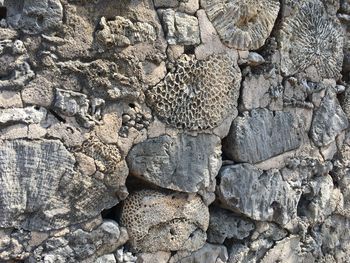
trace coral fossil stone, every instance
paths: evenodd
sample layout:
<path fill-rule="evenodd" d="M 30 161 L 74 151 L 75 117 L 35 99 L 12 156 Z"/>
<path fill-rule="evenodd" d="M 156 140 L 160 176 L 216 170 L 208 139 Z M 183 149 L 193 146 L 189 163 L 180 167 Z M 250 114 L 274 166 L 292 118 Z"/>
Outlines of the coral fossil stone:
<path fill-rule="evenodd" d="M 154 87 L 147 91 L 147 99 L 150 106 L 160 118 L 172 126 L 189 130 L 202 130 L 214 128 L 219 125 L 227 117 L 234 111 L 237 105 L 237 100 L 239 96 L 239 90 L 241 75 L 235 60 L 228 55 L 220 54 L 222 55 L 213 55 L 204 60 L 196 60 L 194 56 L 184 55 L 177 61 L 175 72 L 168 73 L 164 80 Z"/>
<path fill-rule="evenodd" d="M 202 5 L 206 12 L 210 20 L 213 24 L 223 42 L 233 48 L 244 50 L 254 50 L 263 46 L 265 41 L 271 32 L 278 14 L 280 8 L 280 4 L 278 0 L 250 0 L 246 1 L 238 0 L 202 0 Z"/>
<path fill-rule="evenodd" d="M 206 240 L 206 233 L 209 223 L 209 211 L 199 196 L 192 196 L 182 193 L 148 190 L 143 190 L 132 193 L 125 201 L 122 212 L 121 223 L 127 228 L 130 238 L 130 243 L 135 251 L 149 252 L 162 251 L 170 251 L 181 250 L 194 251 L 203 246 Z"/>
<path fill-rule="evenodd" d="M 291 75 L 303 71 L 312 66 L 315 67 L 321 78 L 339 78 L 342 67 L 343 59 L 343 32 L 339 22 L 328 15 L 322 3 L 318 0 L 311 0 L 300 4 L 298 11 L 292 17 L 288 17 L 284 22 L 280 33 L 281 67 L 282 71 L 287 75 Z"/>

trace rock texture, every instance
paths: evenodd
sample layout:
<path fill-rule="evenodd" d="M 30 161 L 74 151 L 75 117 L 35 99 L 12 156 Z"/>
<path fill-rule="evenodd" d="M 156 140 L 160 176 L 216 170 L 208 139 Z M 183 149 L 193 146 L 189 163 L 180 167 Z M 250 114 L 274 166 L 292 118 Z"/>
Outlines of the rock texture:
<path fill-rule="evenodd" d="M 237 117 L 232 124 L 230 132 L 224 145 L 224 152 L 233 160 L 239 162 L 245 162 L 256 163 L 270 158 L 282 153 L 298 148 L 301 144 L 298 129 L 294 125 L 294 118 L 292 114 L 285 112 L 273 112 L 266 109 L 253 109 L 250 113 L 246 113 L 244 117 Z"/>
<path fill-rule="evenodd" d="M 122 224 L 126 226 L 130 235 L 130 240 L 135 250 L 148 252 L 181 250 L 194 251 L 200 248 L 204 243 L 206 239 L 206 231 L 208 227 L 209 217 L 209 211 L 205 205 L 198 196 L 189 196 L 185 194 L 169 193 L 150 190 L 143 190 L 134 193 L 127 198 L 124 204 L 122 214 Z"/>
<path fill-rule="evenodd" d="M 117 0 L 0 0 L 0 263 L 265 263 L 348 263 L 350 258 L 350 20 L 350 4 L 348 0 Z"/>

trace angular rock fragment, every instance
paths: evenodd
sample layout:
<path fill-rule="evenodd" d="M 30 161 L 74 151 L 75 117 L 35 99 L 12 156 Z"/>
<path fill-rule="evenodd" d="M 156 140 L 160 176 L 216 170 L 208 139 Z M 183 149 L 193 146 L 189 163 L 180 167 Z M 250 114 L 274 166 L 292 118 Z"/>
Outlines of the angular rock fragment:
<path fill-rule="evenodd" d="M 10 26 L 16 28 L 21 29 L 25 32 L 30 34 L 41 33 L 39 32 L 55 29 L 61 25 L 63 16 L 63 8 L 59 0 L 44 0 L 40 1 L 32 0 L 19 0 L 17 1 L 5 0 L 4 5 L 8 10 L 6 19 L 6 23 Z"/>
<path fill-rule="evenodd" d="M 233 238 L 236 239 L 241 240 L 249 236 L 251 232 L 255 227 L 251 221 L 239 217 L 233 213 L 227 210 L 217 207 L 213 207 L 210 211 L 210 221 L 208 231 L 208 242 L 214 243 L 223 244 L 226 238 L 229 239 Z"/>
<path fill-rule="evenodd" d="M 179 193 L 163 192 L 152 190 L 142 190 L 130 194 L 123 204 L 121 219 L 122 225 L 127 228 L 130 238 L 129 242 L 135 251 L 149 252 L 162 251 L 174 251 L 178 250 L 195 251 L 204 245 L 206 238 L 206 231 L 208 227 L 209 219 L 209 211 L 199 196 L 190 196 L 187 194 Z"/>
<path fill-rule="evenodd" d="M 102 256 L 105 260 L 111 258 L 108 253 L 113 253 L 117 248 L 126 243 L 128 236 L 126 229 L 124 227 L 120 227 L 115 221 L 107 220 L 91 231 L 87 231 L 80 229 L 70 232 L 64 237 L 52 237 L 46 240 L 37 248 L 34 251 L 32 261 L 35 258 L 43 258 L 45 262 L 67 262 L 71 263 L 76 262 L 110 262 L 108 261 L 99 261 Z"/>
<path fill-rule="evenodd" d="M 299 262 L 303 262 L 303 259 L 300 255 L 301 251 L 301 245 L 300 238 L 297 236 L 292 236 L 277 242 L 275 246 L 267 252 L 265 256 L 262 258 L 261 263 L 279 262 L 292 263 Z"/>
<path fill-rule="evenodd" d="M 280 34 L 281 60 L 281 69 L 287 75 L 291 75 L 305 70 L 310 67 L 315 67 L 318 73 L 321 78 L 339 78 L 342 67 L 343 59 L 343 32 L 339 22 L 327 13 L 323 4 L 320 0 L 301 1 L 295 8 L 298 10 L 290 17 L 285 18 Z"/>
<path fill-rule="evenodd" d="M 228 209 L 245 215 L 255 220 L 264 221 L 274 221 L 278 223 L 285 224 L 289 222 L 292 218 L 296 217 L 298 203 L 301 191 L 295 190 L 284 180 L 278 170 L 274 171 L 273 170 L 265 172 L 249 164 L 240 164 L 236 165 L 224 166 L 220 173 L 220 184 L 218 187 L 218 194 L 221 201 Z"/>
<path fill-rule="evenodd" d="M 348 127 L 349 123 L 346 115 L 339 104 L 338 100 L 335 95 L 332 91 L 328 91 L 326 95 L 323 99 L 320 106 L 314 114 L 310 132 L 311 137 L 317 146 L 321 147 L 329 144 L 344 130 Z"/>
<path fill-rule="evenodd" d="M 228 254 L 227 249 L 225 246 L 215 245 L 207 243 L 203 246 L 203 247 L 187 256 L 183 256 L 180 254 L 185 254 L 180 252 L 174 255 L 169 261 L 169 263 L 192 263 L 196 262 L 217 263 L 227 262 L 228 258 Z"/>
<path fill-rule="evenodd" d="M 214 135 L 200 134 L 196 137 L 184 134 L 180 134 L 176 137 L 172 137 L 165 135 L 155 138 L 149 139 L 135 146 L 129 153 L 127 160 L 131 175 L 137 176 L 161 187 L 186 192 L 192 192 L 205 191 L 214 192 L 215 188 L 215 178 L 219 171 L 221 164 L 221 146 L 219 137 Z"/>
<path fill-rule="evenodd" d="M 164 80 L 154 87 L 148 90 L 146 94 L 148 103 L 150 106 L 161 119 L 170 125 L 180 129 L 195 130 L 203 130 L 213 128 L 220 125 L 223 120 L 231 114 L 236 113 L 237 100 L 239 96 L 239 90 L 241 75 L 235 60 L 229 55 L 222 54 L 220 55 L 213 55 L 204 60 L 196 60 L 194 56 L 184 55 L 177 61 L 175 71 L 167 74 Z"/>
<path fill-rule="evenodd" d="M 148 42 L 152 42 L 156 40 L 157 36 L 156 30 L 152 25 L 148 23 L 138 22 L 133 23 L 132 21 L 126 18 L 120 16 L 116 16 L 113 20 L 108 20 L 104 17 L 101 18 L 100 25 L 102 29 L 96 32 L 96 37 L 98 42 L 107 48 L 113 47 L 113 45 L 119 47 L 123 47 L 136 44 L 137 43 Z"/>
<path fill-rule="evenodd" d="M 259 48 L 264 45 L 265 40 L 267 39 L 271 32 L 278 14 L 280 6 L 279 0 L 251 0 L 247 1 L 233 0 L 226 1 L 222 0 L 201 0 L 202 7 L 204 8 L 210 20 L 213 24 L 224 43 L 233 48 L 244 50 L 254 50 Z"/>
<path fill-rule="evenodd" d="M 6 228 L 13 227 L 19 227 L 25 229 L 41 231 L 61 228 L 96 217 L 104 209 L 109 208 L 119 202 L 114 189 L 109 188 L 100 181 L 91 177 L 79 174 L 74 171 L 74 159 L 61 142 L 52 140 L 36 140 L 32 141 L 20 140 L 13 140 L 0 143 L 0 213 L 4 216 L 0 217 L 0 227 Z"/>
<path fill-rule="evenodd" d="M 45 120 L 47 112 L 45 108 L 27 107 L 25 108 L 14 108 L 0 109 L 0 124 L 6 124 L 11 123 L 9 124 L 18 123 L 23 123 L 28 124 L 39 123 L 44 120 Z"/>
<path fill-rule="evenodd" d="M 297 148 L 301 145 L 301 141 L 298 129 L 294 127 L 295 123 L 294 117 L 291 113 L 279 111 L 273 112 L 266 109 L 253 109 L 250 113 L 242 117 L 237 117 L 232 124 L 229 135 L 224 143 L 224 153 L 233 160 L 239 162 L 243 162 L 256 163 L 270 158 L 285 152 L 293 150 Z"/>
<path fill-rule="evenodd" d="M 175 12 L 174 10 L 170 9 L 160 10 L 159 12 L 162 19 L 163 27 L 166 34 L 166 38 L 168 43 L 174 45 L 176 44 L 181 45 L 195 45 L 200 43 L 200 37 L 199 26 L 197 18 L 194 16 L 179 12 Z"/>

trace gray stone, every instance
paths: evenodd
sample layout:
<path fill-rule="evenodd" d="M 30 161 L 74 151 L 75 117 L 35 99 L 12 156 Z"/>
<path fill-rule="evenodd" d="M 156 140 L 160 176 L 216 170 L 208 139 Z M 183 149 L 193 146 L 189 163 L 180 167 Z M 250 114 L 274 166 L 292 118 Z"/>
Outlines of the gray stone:
<path fill-rule="evenodd" d="M 300 191 L 293 189 L 282 177 L 278 170 L 272 170 L 265 172 L 249 164 L 239 164 L 235 165 L 224 166 L 220 172 L 220 184 L 218 187 L 218 195 L 223 204 L 229 209 L 236 212 L 241 213 L 255 220 L 268 221 L 274 221 L 278 223 L 285 224 L 289 222 L 292 218 L 296 217 L 298 203 L 300 196 Z"/>
<path fill-rule="evenodd" d="M 348 127 L 349 123 L 346 115 L 343 111 L 336 97 L 336 95 L 333 91 L 329 90 L 326 95 L 323 99 L 319 108 L 315 112 L 311 127 L 310 133 L 311 137 L 317 146 L 321 147 L 329 144 L 344 130 Z"/>
<path fill-rule="evenodd" d="M 208 231 L 207 230 L 208 236 L 208 242 L 214 243 L 223 244 L 226 238 L 230 239 L 232 238 L 242 240 L 250 235 L 255 226 L 252 222 L 246 219 L 238 217 L 237 215 L 227 210 L 218 207 L 214 207 L 210 209 L 210 221 Z"/>
<path fill-rule="evenodd" d="M 36 107 L 28 107 L 24 108 L 16 108 L 0 109 L 0 124 L 13 123 L 18 122 L 28 124 L 39 123 L 45 119 L 47 112 L 45 108 L 41 108 L 41 106 L 38 110 Z"/>
<path fill-rule="evenodd" d="M 115 263 L 117 262 L 113 254 L 106 254 L 108 255 L 104 255 L 96 259 L 95 263 Z"/>
<path fill-rule="evenodd" d="M 160 10 L 159 12 L 162 19 L 162 24 L 166 34 L 166 38 L 168 43 L 174 45 L 178 44 L 185 45 L 195 45 L 200 43 L 200 37 L 199 24 L 197 18 L 194 16 L 179 12 L 175 12 L 174 10 L 170 9 Z"/>
<path fill-rule="evenodd" d="M 220 140 L 217 136 L 204 134 L 199 134 L 196 137 L 184 134 L 180 134 L 176 137 L 171 137 L 166 135 L 155 138 L 149 139 L 135 146 L 129 153 L 127 161 L 131 174 L 142 178 L 152 183 L 165 188 L 187 192 L 197 192 L 201 190 L 213 192 L 215 187 L 215 178 L 221 166 L 221 157 Z"/>
<path fill-rule="evenodd" d="M 0 147 L 0 214 L 4 215 L 0 219 L 0 227 L 6 228 L 13 227 L 39 231 L 57 229 L 61 228 L 96 217 L 101 211 L 118 203 L 115 189 L 110 189 L 102 182 L 92 177 L 83 175 L 74 171 L 75 160 L 60 141 L 48 140 L 36 140 L 30 141 L 22 140 L 2 141 Z"/>
<path fill-rule="evenodd" d="M 181 252 L 175 255 L 170 259 L 169 263 L 195 263 L 199 262 L 212 263 L 218 263 L 227 262 L 228 258 L 228 254 L 227 249 L 225 246 L 215 245 L 207 243 L 203 246 L 203 247 L 187 256 L 181 256 Z"/>
<path fill-rule="evenodd" d="M 234 121 L 231 127 L 230 132 L 224 145 L 224 153 L 233 160 L 239 162 L 245 162 L 256 163 L 270 158 L 285 152 L 298 148 L 301 144 L 300 137 L 298 129 L 294 127 L 295 121 L 291 113 L 278 111 L 277 112 L 273 112 L 266 109 L 253 109 L 248 116 L 246 113 L 243 117 L 237 117 Z"/>
<path fill-rule="evenodd" d="M 137 258 L 136 263 L 168 263 L 168 262 L 170 258 L 171 254 L 170 252 L 158 251 L 159 252 L 151 253 L 141 253 Z"/>

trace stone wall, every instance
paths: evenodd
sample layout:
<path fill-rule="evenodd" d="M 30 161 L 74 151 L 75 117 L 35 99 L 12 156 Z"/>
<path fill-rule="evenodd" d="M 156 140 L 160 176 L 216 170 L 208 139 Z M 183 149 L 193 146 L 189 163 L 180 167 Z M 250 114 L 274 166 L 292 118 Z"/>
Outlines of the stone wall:
<path fill-rule="evenodd" d="M 350 19 L 350 2 L 346 0 L 35 0 L 0 0 L 0 262 L 89 263 L 272 263 L 345 263 L 350 261 Z"/>

